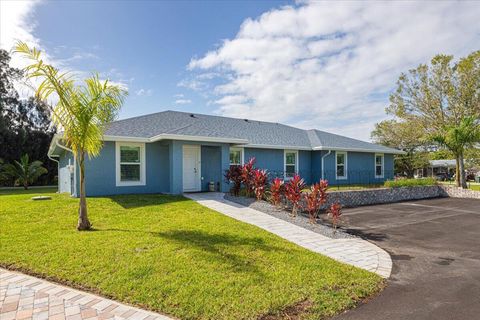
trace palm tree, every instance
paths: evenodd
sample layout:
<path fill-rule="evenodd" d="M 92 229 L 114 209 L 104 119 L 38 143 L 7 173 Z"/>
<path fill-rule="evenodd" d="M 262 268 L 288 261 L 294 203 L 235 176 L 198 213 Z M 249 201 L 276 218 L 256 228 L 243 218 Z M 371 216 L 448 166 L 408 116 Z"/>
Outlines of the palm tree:
<path fill-rule="evenodd" d="M 6 174 L 14 178 L 15 179 L 15 183 L 23 186 L 26 191 L 29 185 L 35 182 L 41 175 L 45 174 L 49 171 L 41 165 L 44 164 L 40 161 L 34 161 L 30 163 L 28 154 L 24 154 L 20 159 L 20 162 L 14 160 L 14 164 L 6 164 L 4 169 Z"/>
<path fill-rule="evenodd" d="M 45 102 L 54 95 L 58 100 L 51 109 L 52 118 L 53 122 L 63 134 L 64 143 L 72 150 L 80 169 L 80 200 L 77 230 L 87 230 L 92 227 L 87 215 L 87 206 L 85 190 L 85 164 L 86 156 L 93 157 L 98 155 L 103 145 L 102 140 L 106 125 L 116 118 L 126 96 L 128 92 L 120 86 L 112 84 L 108 80 L 102 81 L 96 73 L 79 84 L 71 73 L 62 73 L 56 68 L 44 62 L 41 57 L 41 52 L 35 48 L 30 48 L 24 42 L 18 42 L 14 52 L 22 54 L 33 62 L 25 68 L 26 77 L 39 79 L 41 83 L 36 89 L 36 97 Z"/>
<path fill-rule="evenodd" d="M 466 117 L 460 121 L 459 125 L 445 127 L 443 134 L 434 136 L 433 140 L 448 148 L 455 155 L 457 164 L 456 171 L 456 179 L 457 187 L 467 188 L 464 164 L 464 150 L 467 148 L 472 147 L 478 142 L 480 142 L 480 125 L 479 120 L 474 117 Z"/>

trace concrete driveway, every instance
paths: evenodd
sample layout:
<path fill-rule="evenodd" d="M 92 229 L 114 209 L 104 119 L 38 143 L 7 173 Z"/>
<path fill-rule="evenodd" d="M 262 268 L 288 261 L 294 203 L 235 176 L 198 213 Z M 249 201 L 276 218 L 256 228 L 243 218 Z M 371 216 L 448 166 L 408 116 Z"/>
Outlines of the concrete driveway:
<path fill-rule="evenodd" d="M 376 297 L 357 308 L 335 317 L 335 319 L 407 319 L 411 320 L 416 319 L 480 319 L 480 200 L 447 198 L 436 199 L 345 209 L 344 216 L 351 231 L 373 242 L 390 253 L 393 261 L 392 275 L 388 282 L 388 287 Z"/>

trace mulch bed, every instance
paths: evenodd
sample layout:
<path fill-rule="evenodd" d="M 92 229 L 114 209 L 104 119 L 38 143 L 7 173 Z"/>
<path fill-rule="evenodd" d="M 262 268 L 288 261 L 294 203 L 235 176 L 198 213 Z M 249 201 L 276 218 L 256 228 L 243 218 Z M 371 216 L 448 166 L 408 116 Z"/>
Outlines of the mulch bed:
<path fill-rule="evenodd" d="M 357 237 L 346 232 L 345 229 L 340 226 L 338 227 L 336 233 L 327 218 L 327 213 L 320 213 L 315 224 L 310 223 L 308 214 L 299 211 L 296 217 L 292 217 L 290 211 L 285 210 L 284 206 L 279 208 L 263 200 L 258 201 L 253 198 L 249 198 L 241 196 L 237 197 L 226 193 L 225 199 L 259 211 L 304 228 L 333 239 L 355 238 Z"/>

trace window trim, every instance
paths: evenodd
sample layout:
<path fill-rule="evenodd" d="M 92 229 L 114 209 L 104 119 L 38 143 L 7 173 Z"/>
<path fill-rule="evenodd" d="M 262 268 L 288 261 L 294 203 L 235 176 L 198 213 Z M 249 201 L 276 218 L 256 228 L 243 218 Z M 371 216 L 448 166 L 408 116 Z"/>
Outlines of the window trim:
<path fill-rule="evenodd" d="M 335 174 L 336 180 L 347 180 L 348 178 L 348 152 L 344 151 L 335 151 Z M 344 169 L 344 176 L 338 176 L 338 155 L 342 155 L 343 153 L 344 157 L 344 165 L 343 163 Z"/>
<path fill-rule="evenodd" d="M 382 153 L 376 153 L 374 157 L 374 170 L 375 178 L 384 178 L 384 165 L 385 161 L 384 158 L 384 154 Z M 377 175 L 377 170 L 376 172 L 377 164 L 376 160 L 377 156 L 381 156 L 381 175 Z"/>
<path fill-rule="evenodd" d="M 287 166 L 286 159 L 287 153 L 294 153 L 295 155 L 295 168 L 294 173 L 297 174 L 298 174 L 299 161 L 299 155 L 298 150 L 294 150 L 286 149 L 284 151 L 284 180 L 289 180 L 293 178 L 291 177 L 287 177 L 287 173 L 286 166 Z"/>
<path fill-rule="evenodd" d="M 244 148 L 238 147 L 230 147 L 229 152 L 229 166 L 236 165 L 243 165 L 245 163 L 244 158 Z M 240 164 L 234 164 L 230 163 L 230 152 L 232 151 L 240 151 Z"/>
<path fill-rule="evenodd" d="M 125 142 L 118 142 L 118 140 L 115 144 L 116 152 L 115 150 L 116 168 L 116 187 L 133 186 L 142 186 L 146 185 L 146 166 L 145 147 L 145 143 Z M 121 181 L 120 160 L 120 146 L 135 147 L 140 147 L 140 181 Z"/>

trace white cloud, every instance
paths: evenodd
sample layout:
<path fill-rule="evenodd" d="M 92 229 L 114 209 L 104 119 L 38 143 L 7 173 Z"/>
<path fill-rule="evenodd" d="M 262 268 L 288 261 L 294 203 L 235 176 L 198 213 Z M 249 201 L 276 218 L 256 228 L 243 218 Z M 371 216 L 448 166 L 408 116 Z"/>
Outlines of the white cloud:
<path fill-rule="evenodd" d="M 20 1 L 0 1 L 0 48 L 10 52 L 18 41 L 22 41 L 31 46 L 42 48 L 40 41 L 33 34 L 36 23 L 33 17 L 33 11 L 36 6 L 39 5 L 40 1 Z M 17 68 L 24 68 L 30 62 L 21 56 L 17 54 L 11 56 L 10 66 Z M 32 90 L 29 86 L 22 83 L 15 83 L 15 87 L 22 98 L 28 97 L 32 94 Z M 44 61 L 52 64 L 53 58 L 44 52 Z"/>
<path fill-rule="evenodd" d="M 144 89 L 142 88 L 138 90 L 134 93 L 138 96 L 151 96 L 153 92 L 151 89 Z"/>
<path fill-rule="evenodd" d="M 189 99 L 177 99 L 176 101 L 175 99 L 175 104 L 190 104 L 192 101 Z"/>
<path fill-rule="evenodd" d="M 35 22 L 32 18 L 33 8 L 40 3 L 38 1 L 24 1 L 20 0 L 16 1 L 0 1 L 0 48 L 10 51 L 18 39 L 28 43 L 30 45 L 39 46 L 39 41 L 34 37 L 32 33 L 35 26 Z"/>
<path fill-rule="evenodd" d="M 400 73 L 426 62 L 437 53 L 454 54 L 457 58 L 477 49 L 480 42 L 480 4 L 473 2 L 382 2 L 313 2 L 292 6 L 287 6 L 269 11 L 258 18 L 245 20 L 235 38 L 224 41 L 220 47 L 190 61 L 188 69 L 192 71 L 192 76 L 178 85 L 197 90 L 207 90 L 215 95 L 216 112 L 223 115 L 285 122 L 307 128 L 317 128 L 368 140 L 373 124 L 385 118 L 384 108 L 388 105 L 388 95 L 395 87 L 395 83 Z M 210 82 L 212 75 L 222 75 Z"/>
<path fill-rule="evenodd" d="M 90 59 L 99 59 L 99 57 L 93 53 L 85 51 L 77 47 L 71 48 L 61 45 L 48 50 L 39 38 L 33 34 L 37 25 L 34 15 L 34 11 L 37 6 L 41 5 L 43 1 L 37 0 L 26 1 L 22 0 L 0 1 L 0 48 L 11 51 L 18 40 L 26 43 L 31 47 L 35 47 L 42 51 L 44 62 L 52 65 L 62 70 L 71 72 L 80 78 L 90 76 L 89 72 L 77 70 L 70 65 L 70 63 L 81 60 Z M 111 69 L 109 72 L 99 74 L 102 79 L 115 79 L 111 83 L 122 86 L 123 89 L 128 89 L 128 83 L 132 83 L 133 79 L 125 80 L 121 78 L 122 74 L 117 69 Z M 22 82 L 14 84 L 21 98 L 25 98 L 33 94 L 32 88 L 38 85 L 39 81 L 35 80 L 31 80 L 28 86 Z M 19 54 L 12 54 L 11 57 L 10 65 L 17 68 L 23 68 L 31 62 Z M 59 54 L 70 50 L 74 50 L 73 56 L 62 59 L 55 57 Z M 51 102 L 55 104 L 56 98 L 52 97 Z"/>

